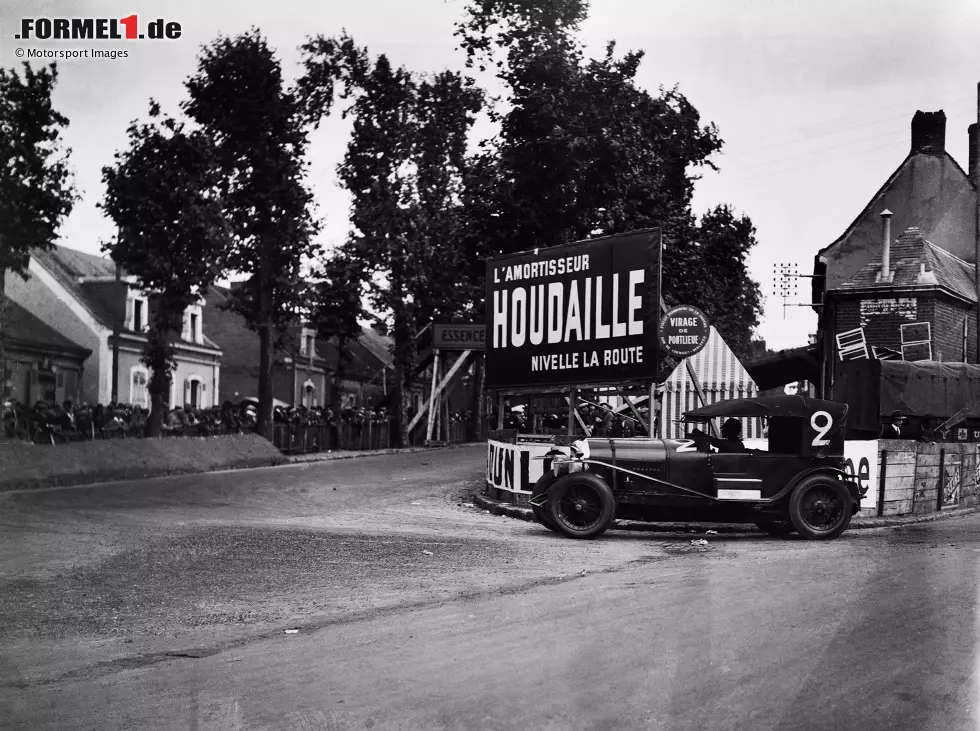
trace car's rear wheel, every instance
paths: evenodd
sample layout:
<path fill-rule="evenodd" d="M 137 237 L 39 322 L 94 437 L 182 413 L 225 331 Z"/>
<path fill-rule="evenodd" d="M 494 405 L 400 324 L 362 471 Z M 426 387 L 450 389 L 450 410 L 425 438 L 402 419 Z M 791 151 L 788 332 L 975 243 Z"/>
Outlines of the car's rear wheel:
<path fill-rule="evenodd" d="M 547 506 L 547 513 L 559 531 L 568 537 L 584 539 L 597 537 L 607 530 L 613 520 L 615 512 L 615 501 L 611 488 L 600 478 L 590 473 L 573 473 L 559 477 L 550 488 Z"/>
<path fill-rule="evenodd" d="M 558 479 L 551 471 L 547 471 L 537 481 L 532 489 L 531 500 L 534 500 L 547 493 L 552 484 Z M 545 527 L 552 531 L 559 532 L 558 526 L 553 522 L 548 514 L 547 502 L 540 507 L 532 503 L 531 507 L 533 514 L 537 521 Z"/>
<path fill-rule="evenodd" d="M 829 540 L 837 537 L 849 526 L 852 515 L 852 500 L 846 487 L 842 481 L 826 475 L 814 475 L 804 479 L 793 491 L 789 504 L 789 516 L 796 530 L 802 537 L 812 540 Z"/>
<path fill-rule="evenodd" d="M 793 522 L 789 520 L 768 520 L 764 521 L 760 520 L 754 523 L 760 531 L 772 536 L 785 536 L 791 534 L 795 529 Z"/>

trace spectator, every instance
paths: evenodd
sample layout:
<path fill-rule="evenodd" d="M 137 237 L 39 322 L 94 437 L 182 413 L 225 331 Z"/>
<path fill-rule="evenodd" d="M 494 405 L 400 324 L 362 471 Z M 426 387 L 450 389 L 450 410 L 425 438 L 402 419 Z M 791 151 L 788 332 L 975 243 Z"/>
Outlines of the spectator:
<path fill-rule="evenodd" d="M 883 424 L 880 438 L 887 439 L 897 439 L 901 438 L 901 433 L 902 427 L 906 419 L 902 413 L 896 410 L 891 413 L 890 416 L 883 420 Z"/>

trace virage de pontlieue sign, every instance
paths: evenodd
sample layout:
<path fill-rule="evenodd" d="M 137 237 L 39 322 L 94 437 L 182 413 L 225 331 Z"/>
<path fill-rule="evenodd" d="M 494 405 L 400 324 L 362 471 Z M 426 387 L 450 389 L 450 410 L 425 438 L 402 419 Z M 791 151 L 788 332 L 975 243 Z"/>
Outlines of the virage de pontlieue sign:
<path fill-rule="evenodd" d="M 698 308 L 686 305 L 678 305 L 667 311 L 663 316 L 660 323 L 660 343 L 664 351 L 677 358 L 686 358 L 694 356 L 706 346 L 710 331 L 710 325 L 705 314 Z"/>

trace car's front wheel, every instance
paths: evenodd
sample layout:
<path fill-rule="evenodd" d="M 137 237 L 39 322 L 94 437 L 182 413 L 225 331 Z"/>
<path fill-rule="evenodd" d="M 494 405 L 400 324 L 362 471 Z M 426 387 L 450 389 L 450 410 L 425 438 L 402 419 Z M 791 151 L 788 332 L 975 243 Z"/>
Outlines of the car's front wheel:
<path fill-rule="evenodd" d="M 852 515 L 852 498 L 843 482 L 827 475 L 814 475 L 804 479 L 793 491 L 789 504 L 789 515 L 795 529 L 802 537 L 812 540 L 827 540 L 835 538 L 845 531 L 850 523 Z"/>
<path fill-rule="evenodd" d="M 609 486 L 598 476 L 587 473 L 572 473 L 561 477 L 550 487 L 547 513 L 559 531 L 571 538 L 594 538 L 605 532 L 614 519 L 615 509 L 615 499 Z"/>
<path fill-rule="evenodd" d="M 552 484 L 558 479 L 553 472 L 549 471 L 543 474 L 537 481 L 532 489 L 531 499 L 532 501 L 547 493 Z M 531 502 L 531 508 L 534 516 L 538 522 L 551 531 L 559 532 L 558 526 L 550 519 L 547 503 L 540 507 Z"/>

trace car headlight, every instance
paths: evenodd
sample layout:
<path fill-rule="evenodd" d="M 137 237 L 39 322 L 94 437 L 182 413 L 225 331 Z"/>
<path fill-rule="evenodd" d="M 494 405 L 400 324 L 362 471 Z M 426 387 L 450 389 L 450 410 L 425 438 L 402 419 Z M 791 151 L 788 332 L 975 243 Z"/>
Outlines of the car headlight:
<path fill-rule="evenodd" d="M 576 458 L 587 459 L 590 457 L 590 448 L 587 439 L 582 439 L 574 442 L 571 446 L 572 453 Z"/>

